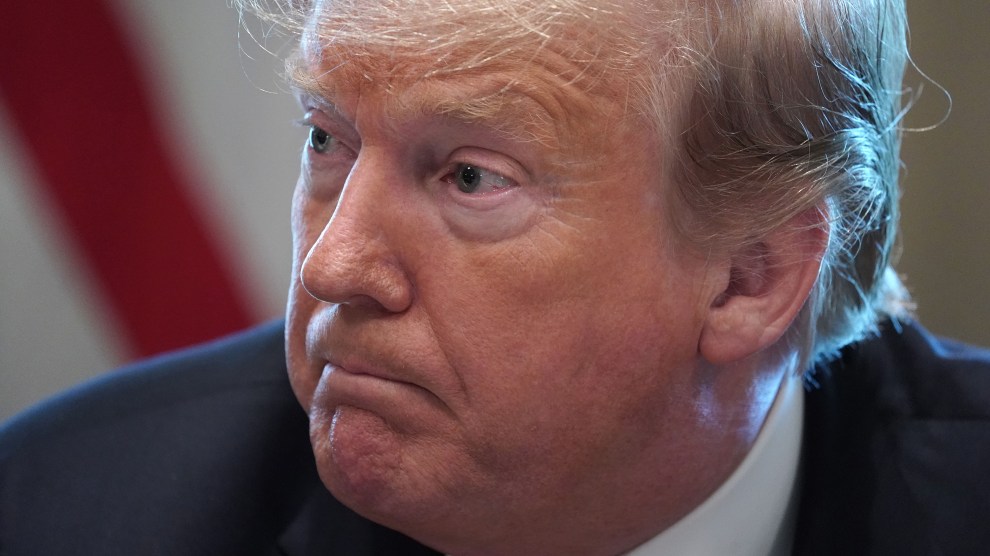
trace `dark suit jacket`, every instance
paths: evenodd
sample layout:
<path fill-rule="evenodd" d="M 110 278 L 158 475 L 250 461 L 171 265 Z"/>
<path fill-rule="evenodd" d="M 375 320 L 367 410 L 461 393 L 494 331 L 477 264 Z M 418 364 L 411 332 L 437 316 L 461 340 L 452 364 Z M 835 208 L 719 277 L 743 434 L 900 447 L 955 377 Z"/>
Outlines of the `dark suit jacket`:
<path fill-rule="evenodd" d="M 115 373 L 51 401 L 9 423 L 0 433 L 0 555 L 233 555 L 266 554 L 309 555 L 420 554 L 433 552 L 397 533 L 363 519 L 336 502 L 319 483 L 309 447 L 307 421 L 289 389 L 283 355 L 282 324 L 276 323 L 203 347 L 158 358 Z M 990 354 L 937 341 L 912 324 L 901 333 L 888 329 L 882 337 L 846 351 L 840 360 L 815 376 L 821 385 L 808 395 L 802 493 L 795 554 L 988 554 L 990 546 Z"/>

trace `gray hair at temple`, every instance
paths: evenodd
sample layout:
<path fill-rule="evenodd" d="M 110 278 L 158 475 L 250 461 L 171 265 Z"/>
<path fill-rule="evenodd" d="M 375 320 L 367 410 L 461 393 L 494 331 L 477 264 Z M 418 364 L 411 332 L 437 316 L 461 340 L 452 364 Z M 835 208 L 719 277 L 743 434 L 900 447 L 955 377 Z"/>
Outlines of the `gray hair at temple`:
<path fill-rule="evenodd" d="M 658 170 L 673 181 L 668 215 L 680 239 L 703 253 L 751 253 L 768 233 L 809 210 L 820 210 L 825 217 L 829 240 L 815 288 L 784 340 L 798 352 L 800 369 L 833 356 L 845 345 L 872 333 L 880 319 L 908 314 L 910 297 L 891 267 L 898 221 L 898 186 L 902 80 L 907 58 L 904 0 L 562 0 L 555 2 L 524 0 L 461 0 L 457 2 L 324 0 L 317 2 L 239 0 L 240 6 L 308 40 L 356 45 L 355 56 L 363 49 L 397 48 L 436 57 L 438 75 L 475 70 L 502 60 L 529 60 L 550 41 L 570 41 L 562 50 L 587 68 L 572 80 L 593 90 L 599 83 L 623 83 L 630 100 L 628 117 L 640 118 L 655 129 L 663 152 L 658 154 Z M 471 57 L 453 56 L 452 52 L 475 49 Z"/>
<path fill-rule="evenodd" d="M 685 235 L 699 244 L 713 244 L 732 249 L 759 239 L 782 223 L 814 206 L 824 208 L 829 224 L 829 241 L 817 283 L 787 337 L 798 348 L 802 366 L 831 357 L 842 347 L 872 332 L 880 318 L 904 316 L 911 309 L 908 294 L 891 266 L 898 223 L 898 187 L 902 77 L 907 60 L 905 7 L 902 0 L 864 0 L 842 1 L 807 0 L 713 1 L 695 3 L 701 21 L 690 28 L 688 40 L 697 54 L 688 67 L 690 84 L 680 139 L 679 200 L 695 218 L 682 220 Z"/>

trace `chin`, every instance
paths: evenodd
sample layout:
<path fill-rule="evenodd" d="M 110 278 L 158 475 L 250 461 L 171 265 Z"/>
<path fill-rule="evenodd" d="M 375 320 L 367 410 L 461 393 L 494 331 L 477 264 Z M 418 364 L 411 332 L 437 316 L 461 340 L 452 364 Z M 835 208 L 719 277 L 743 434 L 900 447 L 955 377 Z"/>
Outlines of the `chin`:
<path fill-rule="evenodd" d="M 413 482 L 417 477 L 409 472 L 414 466 L 406 463 L 409 439 L 397 433 L 379 416 L 368 411 L 347 406 L 342 406 L 335 409 L 330 419 L 311 419 L 311 439 L 320 478 L 329 491 L 340 501 L 359 514 L 393 528 L 407 521 L 409 516 L 419 515 L 429 502 L 416 495 L 418 491 Z M 429 480 L 430 476 L 418 478 Z"/>
<path fill-rule="evenodd" d="M 347 406 L 336 408 L 330 419 L 311 419 L 311 439 L 321 480 L 328 490 L 342 503 L 363 517 L 400 532 L 441 551 L 450 546 L 459 546 L 456 540 L 469 528 L 463 521 L 466 515 L 456 488 L 450 490 L 450 481 L 465 477 L 449 477 L 437 476 L 445 469 L 464 471 L 463 466 L 448 466 L 434 443 L 420 442 L 394 431 L 384 419 L 371 412 Z"/>
<path fill-rule="evenodd" d="M 343 502 L 349 505 L 378 505 L 380 501 L 388 499 L 397 482 L 401 482 L 402 466 L 400 442 L 396 434 L 381 417 L 367 411 L 347 406 L 341 406 L 333 410 L 332 414 L 312 415 L 310 429 L 311 441 L 320 477 L 329 490 Z"/>

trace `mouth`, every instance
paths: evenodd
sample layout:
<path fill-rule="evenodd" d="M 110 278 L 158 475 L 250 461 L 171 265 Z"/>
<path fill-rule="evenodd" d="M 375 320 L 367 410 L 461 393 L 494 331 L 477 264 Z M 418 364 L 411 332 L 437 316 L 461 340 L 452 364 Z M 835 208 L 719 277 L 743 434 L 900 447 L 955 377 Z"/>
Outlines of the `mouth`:
<path fill-rule="evenodd" d="M 376 414 L 398 431 L 411 431 L 419 428 L 433 419 L 438 411 L 449 413 L 447 406 L 430 390 L 418 384 L 401 379 L 388 371 L 352 362 L 344 365 L 328 361 L 324 365 L 313 399 L 314 405 L 327 414 L 334 415 L 340 407 L 346 406 Z"/>
<path fill-rule="evenodd" d="M 324 366 L 321 381 L 325 380 L 338 390 L 338 394 L 343 395 L 349 393 L 354 397 L 361 397 L 361 395 L 376 395 L 388 396 L 416 390 L 429 394 L 428 390 L 414 383 L 393 377 L 386 373 L 351 365 L 345 366 L 329 362 Z"/>
<path fill-rule="evenodd" d="M 364 376 L 384 381 L 417 386 L 412 382 L 406 380 L 397 373 L 392 372 L 385 368 L 354 360 L 337 359 L 332 357 L 324 364 L 323 372 L 325 373 L 337 371 L 356 376 Z"/>

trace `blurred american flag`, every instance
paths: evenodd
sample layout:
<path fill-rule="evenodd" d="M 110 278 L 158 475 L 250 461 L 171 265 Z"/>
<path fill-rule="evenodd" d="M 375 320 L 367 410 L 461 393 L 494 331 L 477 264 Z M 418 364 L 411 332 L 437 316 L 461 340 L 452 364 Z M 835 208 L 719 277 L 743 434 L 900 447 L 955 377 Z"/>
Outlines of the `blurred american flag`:
<path fill-rule="evenodd" d="M 46 1 L 6 3 L 0 40 L 0 420 L 39 398 L 128 360 L 212 338 L 280 314 L 289 264 L 288 208 L 302 135 L 289 124 L 296 110 L 277 79 L 279 61 L 239 29 L 238 15 L 224 0 L 161 2 L 153 0 Z M 277 50 L 285 43 L 274 40 L 266 47 Z"/>

